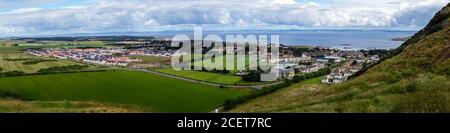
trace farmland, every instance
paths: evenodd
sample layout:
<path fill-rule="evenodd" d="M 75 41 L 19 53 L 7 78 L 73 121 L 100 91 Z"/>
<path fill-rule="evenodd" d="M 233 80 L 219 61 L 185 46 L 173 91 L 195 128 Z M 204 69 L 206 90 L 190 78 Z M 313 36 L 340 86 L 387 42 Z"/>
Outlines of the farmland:
<path fill-rule="evenodd" d="M 171 68 L 158 68 L 153 70 L 172 75 L 183 77 L 191 79 L 203 81 L 213 83 L 224 84 L 228 84 L 232 85 L 237 84 L 242 80 L 242 77 L 230 75 L 228 74 L 221 74 L 209 72 L 196 71 L 186 70 L 177 71 Z"/>
<path fill-rule="evenodd" d="M 224 89 L 196 84 L 188 82 L 141 72 L 129 71 L 110 71 L 106 72 L 93 72 L 79 73 L 44 75 L 16 77 L 0 78 L 0 91 L 4 91 L 14 93 L 35 101 L 60 101 L 64 100 L 71 101 L 93 101 L 103 103 L 121 104 L 142 106 L 148 108 L 153 112 L 207 112 L 221 105 L 225 100 L 246 94 L 246 91 L 228 89 Z"/>
<path fill-rule="evenodd" d="M 104 46 L 104 43 L 100 41 L 83 41 L 79 42 L 57 41 L 47 41 L 32 43 L 27 43 L 22 41 L 2 40 L 0 42 L 0 67 L 2 68 L 2 72 L 15 71 L 19 71 L 27 73 L 34 73 L 41 69 L 46 68 L 61 66 L 76 65 L 80 65 L 82 64 L 69 60 L 64 60 L 52 58 L 43 57 L 39 57 L 25 54 L 22 50 L 26 48 L 61 48 L 84 47 L 99 47 Z M 23 62 L 32 61 L 35 60 L 40 60 L 41 62 L 29 64 Z"/>
<path fill-rule="evenodd" d="M 63 60 L 51 58 L 39 57 L 34 56 L 25 54 L 18 51 L 16 52 L 12 51 L 1 51 L 0 49 L 0 67 L 3 68 L 2 72 L 13 71 L 21 71 L 27 73 L 34 73 L 41 69 L 59 66 L 77 65 L 81 64 L 70 60 Z M 26 64 L 25 62 L 29 61 L 33 61 L 34 60 L 42 60 L 42 62 L 38 62 L 34 64 Z"/>

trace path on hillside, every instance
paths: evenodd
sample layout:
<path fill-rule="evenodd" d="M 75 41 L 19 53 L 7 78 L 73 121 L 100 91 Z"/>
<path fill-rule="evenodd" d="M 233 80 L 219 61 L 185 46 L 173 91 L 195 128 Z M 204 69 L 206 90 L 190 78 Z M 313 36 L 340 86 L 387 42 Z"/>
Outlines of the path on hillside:
<path fill-rule="evenodd" d="M 223 87 L 234 88 L 248 88 L 261 89 L 264 87 L 280 84 L 284 81 L 281 81 L 272 83 L 257 85 L 229 85 L 223 84 L 213 83 L 202 81 L 192 79 L 178 76 L 168 74 L 155 71 L 148 70 L 144 69 L 131 69 L 133 70 L 140 71 L 144 72 L 158 75 L 166 77 L 173 78 L 177 79 L 191 82 L 201 84 L 218 87 L 223 86 Z"/>

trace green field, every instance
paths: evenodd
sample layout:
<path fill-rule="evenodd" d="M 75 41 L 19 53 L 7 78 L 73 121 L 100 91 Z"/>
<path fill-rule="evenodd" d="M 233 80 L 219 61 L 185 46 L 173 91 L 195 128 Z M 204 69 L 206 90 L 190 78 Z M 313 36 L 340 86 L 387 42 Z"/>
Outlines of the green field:
<path fill-rule="evenodd" d="M 170 57 L 166 57 L 152 56 L 130 56 L 131 58 L 136 59 L 141 59 L 142 61 L 143 62 L 138 62 L 138 64 L 147 64 L 151 63 L 166 62 L 168 61 L 170 65 Z"/>
<path fill-rule="evenodd" d="M 189 70 L 185 70 L 177 71 L 171 68 L 159 68 L 157 69 L 153 69 L 156 70 L 156 71 L 168 74 L 178 76 L 187 78 L 197 80 L 214 83 L 223 84 L 238 84 L 243 79 L 239 76 L 234 76 L 227 74 L 221 74 L 209 72 L 193 71 Z"/>
<path fill-rule="evenodd" d="M 104 46 L 104 43 L 100 41 L 91 41 L 73 42 L 55 41 L 51 41 L 36 43 L 27 43 L 19 41 L 1 40 L 0 43 L 0 66 L 3 70 L 0 72 L 17 71 L 21 71 L 27 73 L 34 73 L 41 69 L 46 68 L 61 66 L 76 65 L 81 65 L 83 64 L 68 60 L 63 60 L 54 58 L 44 57 L 39 57 L 31 55 L 24 53 L 23 49 L 28 48 L 57 48 L 68 47 L 66 48 L 73 47 L 89 47 Z M 25 60 L 21 61 L 7 61 L 4 59 L 36 59 L 57 60 L 55 61 L 47 61 L 41 62 L 36 64 L 24 65 Z M 10 46 L 13 44 L 18 44 L 18 46 Z"/>
<path fill-rule="evenodd" d="M 59 66 L 78 65 L 82 64 L 69 60 L 63 60 L 52 58 L 38 57 L 19 52 L 15 53 L 4 53 L 0 52 L 0 65 L 3 69 L 2 73 L 3 72 L 12 71 L 20 71 L 28 73 L 34 73 L 41 69 Z M 22 64 L 26 61 L 8 61 L 4 59 L 38 59 L 57 60 L 55 61 L 48 61 L 42 62 L 35 64 L 28 65 Z"/>
<path fill-rule="evenodd" d="M 248 92 L 240 90 L 224 89 L 196 84 L 185 81 L 164 77 L 142 72 L 128 71 L 112 71 L 108 72 L 98 72 L 78 73 L 32 76 L 18 77 L 0 78 L 0 91 L 6 91 L 17 94 L 36 101 L 59 101 L 63 100 L 74 101 L 93 101 L 105 103 L 109 103 L 144 106 L 151 109 L 152 112 L 208 112 L 221 105 L 227 99 L 232 98 L 246 94 Z"/>

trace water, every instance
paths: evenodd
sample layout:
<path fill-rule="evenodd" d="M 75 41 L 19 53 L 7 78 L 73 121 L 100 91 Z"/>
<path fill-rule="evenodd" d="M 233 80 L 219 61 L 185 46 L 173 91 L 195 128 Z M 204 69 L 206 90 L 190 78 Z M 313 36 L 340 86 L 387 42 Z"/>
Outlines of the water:
<path fill-rule="evenodd" d="M 238 34 L 249 35 L 280 35 L 280 44 L 291 45 L 320 46 L 334 48 L 338 48 L 351 47 L 351 49 L 390 49 L 399 47 L 403 42 L 401 41 L 392 41 L 391 39 L 399 37 L 405 37 L 412 36 L 416 31 L 383 31 L 379 30 L 377 31 L 373 30 L 369 31 L 357 30 L 350 30 L 346 31 L 342 30 L 336 31 L 315 30 L 309 31 L 303 31 L 293 30 L 291 31 L 204 31 L 203 35 L 215 34 L 223 37 L 225 41 L 225 35 L 233 34 L 232 35 Z M 176 34 L 186 34 L 192 37 L 193 33 L 186 31 L 181 32 L 155 32 L 151 34 L 155 36 L 171 38 Z"/>
<path fill-rule="evenodd" d="M 203 36 L 214 34 L 221 36 L 225 42 L 225 35 L 234 35 L 238 34 L 247 35 L 280 35 L 280 44 L 291 45 L 318 46 L 333 48 L 338 48 L 342 49 L 343 47 L 354 49 L 391 49 L 399 47 L 403 42 L 401 41 L 392 41 L 391 39 L 399 37 L 406 37 L 411 36 L 417 31 L 399 31 L 377 30 L 285 30 L 281 31 L 273 30 L 242 30 L 238 31 L 203 31 Z M 124 35 L 155 36 L 165 38 L 171 38 L 178 34 L 184 34 L 190 36 L 193 40 L 193 31 L 165 31 L 161 32 L 149 32 L 141 33 L 143 32 L 125 33 L 118 33 Z"/>

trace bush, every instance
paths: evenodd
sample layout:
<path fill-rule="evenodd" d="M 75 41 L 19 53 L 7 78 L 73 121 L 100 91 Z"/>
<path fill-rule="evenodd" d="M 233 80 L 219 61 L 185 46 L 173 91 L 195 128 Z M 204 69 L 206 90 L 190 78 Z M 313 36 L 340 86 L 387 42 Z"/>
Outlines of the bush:
<path fill-rule="evenodd" d="M 74 72 L 78 72 L 83 69 L 89 67 L 85 65 L 70 65 L 68 66 L 53 67 L 49 68 L 41 69 L 38 71 L 38 74 L 50 74 L 65 73 Z"/>
<path fill-rule="evenodd" d="M 34 59 L 23 62 L 22 64 L 26 65 L 30 65 L 37 64 L 42 62 L 51 61 L 57 61 L 55 60 L 42 59 L 38 58 L 40 59 Z"/>
<path fill-rule="evenodd" d="M 27 98 L 26 98 L 22 96 L 11 92 L 5 91 L 0 91 L 0 98 L 9 98 L 21 100 L 25 100 L 27 101 L 32 100 Z"/>
<path fill-rule="evenodd" d="M 9 61 L 22 61 L 33 60 L 30 58 L 5 58 L 2 60 Z"/>
<path fill-rule="evenodd" d="M 251 71 L 246 75 L 242 76 L 243 81 L 250 82 L 258 82 L 262 81 L 260 79 L 261 72 L 257 71 Z"/>
<path fill-rule="evenodd" d="M 20 71 L 9 71 L 11 72 L 6 72 L 0 73 L 0 77 L 10 77 L 17 76 L 21 76 L 25 75 L 25 73 Z"/>

